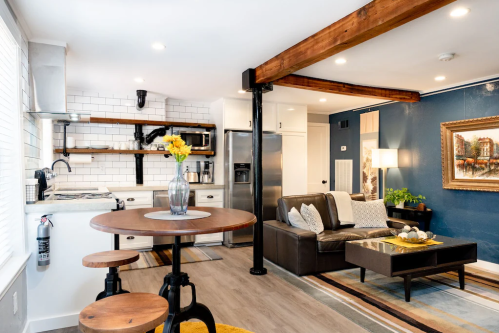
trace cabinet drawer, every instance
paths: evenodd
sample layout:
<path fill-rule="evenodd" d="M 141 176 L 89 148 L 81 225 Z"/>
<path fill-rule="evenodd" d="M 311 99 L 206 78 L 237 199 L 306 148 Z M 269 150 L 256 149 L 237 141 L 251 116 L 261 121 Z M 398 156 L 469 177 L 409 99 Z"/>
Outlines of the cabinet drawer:
<path fill-rule="evenodd" d="M 223 208 L 224 204 L 223 202 L 204 202 L 206 203 L 202 203 L 196 204 L 196 206 L 201 207 L 210 207 Z"/>
<path fill-rule="evenodd" d="M 141 249 L 151 249 L 153 246 L 153 237 L 147 236 L 137 236 L 125 235 L 121 235 L 119 236 L 120 240 L 120 249 L 123 250 L 136 249 L 134 250 Z"/>
<path fill-rule="evenodd" d="M 196 193 L 196 204 L 201 203 L 219 202 L 223 202 L 223 190 L 197 190 Z"/>
<path fill-rule="evenodd" d="M 133 206 L 145 205 L 149 205 L 152 206 L 153 204 L 153 195 L 152 191 L 135 191 L 131 192 L 113 192 L 114 195 L 125 202 L 126 207 Z"/>

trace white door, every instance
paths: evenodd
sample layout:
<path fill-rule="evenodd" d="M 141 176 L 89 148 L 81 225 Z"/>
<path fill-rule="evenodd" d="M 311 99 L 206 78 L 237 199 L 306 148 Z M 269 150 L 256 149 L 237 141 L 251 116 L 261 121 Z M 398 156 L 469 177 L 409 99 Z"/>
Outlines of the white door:
<path fill-rule="evenodd" d="M 283 196 L 296 195 L 303 195 L 307 193 L 307 160 L 306 156 L 307 146 L 307 137 L 306 133 L 282 133 L 282 163 L 283 167 L 282 176 L 282 190 Z"/>
<path fill-rule="evenodd" d="M 275 103 L 263 102 L 262 104 L 263 120 L 262 118 L 263 126 L 263 131 L 272 132 L 276 132 L 277 120 L 277 116 L 276 105 Z"/>
<path fill-rule="evenodd" d="M 308 123 L 307 136 L 307 155 L 308 193 L 324 193 L 330 190 L 330 139 L 329 135 L 330 131 L 330 125 L 323 123 Z"/>
<path fill-rule="evenodd" d="M 224 123 L 226 129 L 241 130 L 251 130 L 252 126 L 251 121 L 251 101 L 245 100 L 229 99 L 224 100 Z"/>
<path fill-rule="evenodd" d="M 305 133 L 307 130 L 307 107 L 301 105 L 281 104 L 277 104 L 277 132 L 301 132 Z"/>

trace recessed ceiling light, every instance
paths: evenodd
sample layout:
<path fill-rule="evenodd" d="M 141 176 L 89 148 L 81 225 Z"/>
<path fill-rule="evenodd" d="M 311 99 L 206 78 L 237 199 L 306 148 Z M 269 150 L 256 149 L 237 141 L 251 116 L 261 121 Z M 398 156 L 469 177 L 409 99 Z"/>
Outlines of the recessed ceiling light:
<path fill-rule="evenodd" d="M 135 78 L 134 81 L 138 83 L 143 83 L 144 81 L 144 79 L 139 77 L 137 78 Z"/>
<path fill-rule="evenodd" d="M 446 77 L 444 76 L 437 76 L 436 78 L 435 76 L 435 81 L 442 81 L 446 79 Z"/>
<path fill-rule="evenodd" d="M 290 111 L 294 111 L 296 109 L 292 108 L 290 108 L 286 110 Z"/>
<path fill-rule="evenodd" d="M 322 98 L 318 101 L 322 102 L 326 102 L 328 100 L 326 98 Z"/>
<path fill-rule="evenodd" d="M 243 94 L 247 92 L 244 90 L 239 90 L 238 92 L 239 94 Z"/>
<path fill-rule="evenodd" d="M 452 11 L 451 10 L 450 16 L 453 17 L 460 17 L 464 16 L 470 12 L 470 10 L 469 8 L 459 7 L 461 8 L 457 8 Z"/>
<path fill-rule="evenodd" d="M 346 59 L 342 58 L 339 58 L 335 60 L 335 63 L 339 65 L 345 64 L 346 63 Z"/>
<path fill-rule="evenodd" d="M 153 43 L 152 46 L 153 49 L 157 50 L 161 50 L 165 49 L 165 45 L 164 45 L 160 43 Z"/>

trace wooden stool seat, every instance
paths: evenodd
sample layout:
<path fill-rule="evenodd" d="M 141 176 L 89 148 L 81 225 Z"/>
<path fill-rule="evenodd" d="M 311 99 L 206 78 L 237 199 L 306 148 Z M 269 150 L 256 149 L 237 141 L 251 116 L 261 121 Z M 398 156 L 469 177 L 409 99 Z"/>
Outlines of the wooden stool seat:
<path fill-rule="evenodd" d="M 149 293 L 129 293 L 108 297 L 93 303 L 83 309 L 79 316 L 79 329 L 85 333 L 143 333 L 153 331 L 155 328 L 164 323 L 168 315 L 168 302 L 164 297 Z"/>
<path fill-rule="evenodd" d="M 113 251 L 106 251 L 92 254 L 84 257 L 82 261 L 83 266 L 95 268 L 112 267 L 117 267 L 135 262 L 139 259 L 139 252 L 131 250 L 115 250 Z"/>

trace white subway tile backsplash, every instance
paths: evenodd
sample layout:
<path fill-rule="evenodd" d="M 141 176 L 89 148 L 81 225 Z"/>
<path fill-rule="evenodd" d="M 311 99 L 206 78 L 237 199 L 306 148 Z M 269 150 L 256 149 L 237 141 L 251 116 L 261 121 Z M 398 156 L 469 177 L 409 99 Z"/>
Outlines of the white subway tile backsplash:
<path fill-rule="evenodd" d="M 111 105 L 99 105 L 99 111 L 104 112 L 114 112 L 113 106 Z"/>
<path fill-rule="evenodd" d="M 91 103 L 91 98 L 86 96 L 74 96 L 74 102 L 79 103 L 87 103 L 85 104 Z"/>
<path fill-rule="evenodd" d="M 105 98 L 95 97 L 91 97 L 91 103 L 94 104 L 105 104 Z"/>
<path fill-rule="evenodd" d="M 84 91 L 83 94 L 83 96 L 96 97 L 98 97 L 98 93 L 96 92 L 92 92 Z"/>

